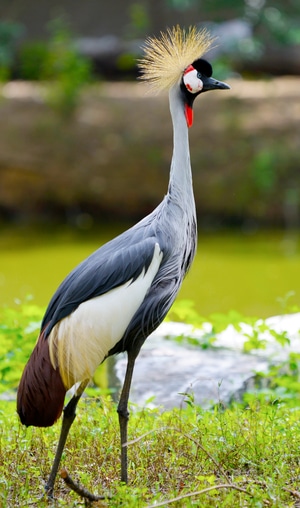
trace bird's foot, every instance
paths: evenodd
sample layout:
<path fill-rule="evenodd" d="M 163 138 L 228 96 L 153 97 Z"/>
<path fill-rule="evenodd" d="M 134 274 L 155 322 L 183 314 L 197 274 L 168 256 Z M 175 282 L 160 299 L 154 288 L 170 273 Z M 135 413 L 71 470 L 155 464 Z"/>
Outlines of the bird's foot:
<path fill-rule="evenodd" d="M 27 501 L 26 507 L 27 506 L 37 506 L 41 504 L 39 503 L 47 503 L 47 501 L 49 505 L 55 506 L 55 500 L 52 491 L 52 495 L 49 495 L 47 492 L 46 488 L 44 488 L 44 491 L 42 495 L 41 495 L 36 499 L 31 501 Z"/>

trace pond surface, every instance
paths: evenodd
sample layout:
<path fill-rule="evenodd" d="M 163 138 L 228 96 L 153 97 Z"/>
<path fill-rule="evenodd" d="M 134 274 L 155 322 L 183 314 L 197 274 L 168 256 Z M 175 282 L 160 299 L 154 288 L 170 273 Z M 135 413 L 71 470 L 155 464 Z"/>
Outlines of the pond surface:
<path fill-rule="evenodd" d="M 232 308 L 248 316 L 265 317 L 285 312 L 282 301 L 292 291 L 293 295 L 287 303 L 300 306 L 300 232 L 287 232 L 281 231 L 248 233 L 238 232 L 207 233 L 200 231 L 197 256 L 193 266 L 184 283 L 179 298 L 193 300 L 199 313 L 206 317 L 215 312 L 228 313 Z M 32 295 L 36 304 L 46 306 L 57 287 L 70 270 L 103 243 L 127 227 L 106 225 L 94 231 L 79 231 L 69 228 L 57 228 L 31 229 L 19 227 L 4 228 L 0 229 L 0 305 L 12 305 L 16 299 L 24 300 L 27 295 Z"/>

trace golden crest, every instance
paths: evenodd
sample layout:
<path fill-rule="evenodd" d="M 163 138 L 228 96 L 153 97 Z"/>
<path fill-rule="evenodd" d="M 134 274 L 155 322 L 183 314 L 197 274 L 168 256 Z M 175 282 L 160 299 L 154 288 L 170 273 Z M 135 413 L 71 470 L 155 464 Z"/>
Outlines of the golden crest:
<path fill-rule="evenodd" d="M 160 38 L 152 37 L 146 38 L 144 49 L 145 57 L 139 61 L 139 67 L 142 73 L 141 79 L 147 81 L 153 90 L 157 91 L 169 89 L 178 82 L 187 66 L 202 56 L 211 46 L 213 39 L 206 29 L 199 30 L 195 27 L 189 27 L 186 31 L 178 26 L 168 29 L 166 33 L 161 32 Z"/>

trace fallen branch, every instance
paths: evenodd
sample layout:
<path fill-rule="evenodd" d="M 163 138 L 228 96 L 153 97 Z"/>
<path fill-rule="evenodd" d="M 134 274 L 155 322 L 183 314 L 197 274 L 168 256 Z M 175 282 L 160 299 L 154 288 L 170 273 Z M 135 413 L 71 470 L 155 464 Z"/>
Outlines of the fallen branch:
<path fill-rule="evenodd" d="M 290 494 L 298 499 L 300 499 L 300 492 L 296 490 L 287 488 L 286 487 L 282 487 L 282 491 L 283 490 L 289 493 L 290 493 Z"/>
<path fill-rule="evenodd" d="M 300 499 L 300 492 L 297 490 L 285 487 L 281 487 L 282 490 L 289 493 L 290 494 L 298 499 Z M 252 484 L 260 485 L 261 486 L 265 488 L 267 488 L 267 483 L 266 481 L 254 479 L 255 480 L 251 480 L 251 485 Z M 246 481 L 248 482 L 243 482 L 245 483 L 249 486 L 250 482 Z"/>
<path fill-rule="evenodd" d="M 64 467 L 60 472 L 61 477 L 69 488 L 79 495 L 81 497 L 89 501 L 90 502 L 103 500 L 107 499 L 111 499 L 111 495 L 96 495 L 90 492 L 85 488 L 74 482 L 74 480 L 69 476 L 68 472 Z"/>
<path fill-rule="evenodd" d="M 153 505 L 149 505 L 145 508 L 156 508 L 161 506 L 165 506 L 174 502 L 179 501 L 183 499 L 204 494 L 213 490 L 222 489 L 233 489 L 239 491 L 248 495 L 252 497 L 252 494 L 245 489 L 233 484 L 221 484 L 214 486 L 208 487 L 199 491 L 197 491 L 181 495 L 171 499 L 162 502 L 156 503 Z"/>

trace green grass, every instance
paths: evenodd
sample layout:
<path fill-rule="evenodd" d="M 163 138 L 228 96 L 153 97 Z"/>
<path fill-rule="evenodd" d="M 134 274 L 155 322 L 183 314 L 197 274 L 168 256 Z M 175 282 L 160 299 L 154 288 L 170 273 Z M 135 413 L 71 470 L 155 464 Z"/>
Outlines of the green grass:
<path fill-rule="evenodd" d="M 253 403 L 246 408 L 236 406 L 225 409 L 218 407 L 211 411 L 205 411 L 192 404 L 184 410 L 177 409 L 162 413 L 158 410 L 134 408 L 129 425 L 129 439 L 133 441 L 129 446 L 129 486 L 122 485 L 119 480 L 119 445 L 118 422 L 114 404 L 106 398 L 102 403 L 87 398 L 79 404 L 78 415 L 73 425 L 61 463 L 74 478 L 94 493 L 111 495 L 112 499 L 105 501 L 104 506 L 148 507 L 162 503 L 171 504 L 172 499 L 179 498 L 171 506 L 235 507 L 292 507 L 299 496 L 300 458 L 299 454 L 300 410 L 291 410 L 285 406 Z M 0 408 L 0 506 L 47 506 L 47 502 L 39 500 L 52 463 L 60 425 L 44 430 L 34 428 L 26 429 L 20 425 L 15 414 L 14 403 L 2 402 Z M 57 506 L 78 506 L 79 497 L 64 485 L 60 477 L 56 483 L 55 495 Z"/>
<path fill-rule="evenodd" d="M 61 467 L 66 467 L 73 479 L 97 495 L 112 496 L 104 502 L 96 502 L 95 506 L 150 508 L 167 505 L 186 507 L 194 506 L 209 507 L 295 507 L 300 499 L 299 481 L 300 477 L 300 355 L 293 352 L 279 365 L 271 365 L 266 382 L 260 385 L 261 373 L 258 377 L 258 384 L 252 392 L 245 394 L 243 404 L 226 407 L 221 405 L 205 411 L 194 403 L 192 394 L 185 395 L 187 407 L 164 412 L 159 409 L 132 407 L 129 425 L 129 485 L 122 485 L 120 481 L 120 450 L 118 421 L 115 403 L 107 396 L 100 396 L 107 388 L 88 388 L 88 395 L 82 399 L 63 454 Z M 48 429 L 26 428 L 21 425 L 15 412 L 15 401 L 10 402 L 0 398 L 0 507 L 49 506 L 44 497 L 44 486 L 51 468 L 58 439 L 60 422 Z M 14 396 L 23 367 L 34 345 L 43 310 L 29 301 L 14 308 L 0 307 L 0 393 L 2 397 Z M 56 506 L 76 506 L 84 502 L 58 477 L 55 488 Z M 244 316 L 233 312 L 227 315 L 215 315 L 212 321 L 214 334 L 223 329 L 230 323 L 237 327 Z M 175 306 L 173 312 L 181 319 L 197 325 L 201 319 L 190 302 Z M 248 342 L 249 348 L 264 347 L 261 335 L 267 326 L 263 323 L 255 328 Z M 284 333 L 274 338 L 283 345 L 287 339 Z M 214 347 L 209 338 L 197 347 Z"/>

